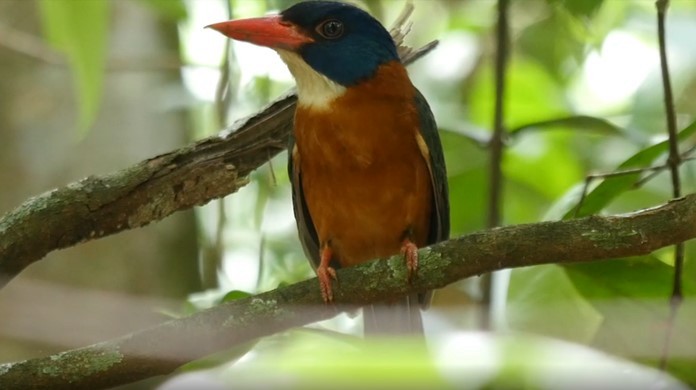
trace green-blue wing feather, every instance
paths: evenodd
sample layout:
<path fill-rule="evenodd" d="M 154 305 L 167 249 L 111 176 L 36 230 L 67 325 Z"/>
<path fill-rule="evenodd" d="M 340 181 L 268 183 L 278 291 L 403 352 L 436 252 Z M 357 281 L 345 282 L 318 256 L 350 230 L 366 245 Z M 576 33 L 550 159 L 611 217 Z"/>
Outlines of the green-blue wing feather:
<path fill-rule="evenodd" d="M 294 213 L 298 229 L 298 233 L 303 249 L 314 270 L 318 267 L 320 261 L 319 242 L 317 234 L 306 204 L 301 183 L 301 173 L 298 167 L 295 166 L 298 162 L 294 160 L 294 137 L 291 133 L 288 148 L 288 173 L 292 186 L 292 197 Z"/>
<path fill-rule="evenodd" d="M 431 220 L 428 240 L 428 244 L 432 244 L 449 239 L 450 224 L 448 184 L 443 151 L 436 123 L 431 110 L 424 96 L 416 88 L 415 102 L 419 116 L 420 124 L 420 133 L 424 140 L 429 151 L 432 189 L 433 189 L 433 217 Z"/>

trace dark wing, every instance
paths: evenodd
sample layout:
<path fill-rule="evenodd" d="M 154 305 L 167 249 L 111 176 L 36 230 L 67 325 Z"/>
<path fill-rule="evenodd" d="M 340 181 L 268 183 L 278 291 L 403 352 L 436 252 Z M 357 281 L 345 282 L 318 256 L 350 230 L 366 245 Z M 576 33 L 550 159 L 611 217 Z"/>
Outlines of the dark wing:
<path fill-rule="evenodd" d="M 420 122 L 420 134 L 425 142 L 428 151 L 427 155 L 431 176 L 431 180 L 433 192 L 433 217 L 430 224 L 428 240 L 428 244 L 433 244 L 445 240 L 449 238 L 450 224 L 449 201 L 447 175 L 443 151 L 436 123 L 431 110 L 424 96 L 416 89 L 415 102 Z"/>
<path fill-rule="evenodd" d="M 320 258 L 318 236 L 305 201 L 301 183 L 301 173 L 299 167 L 299 159 L 300 157 L 295 149 L 294 137 L 291 133 L 288 148 L 288 174 L 292 184 L 292 194 L 293 208 L 300 240 L 306 256 L 315 270 L 319 264 Z"/>

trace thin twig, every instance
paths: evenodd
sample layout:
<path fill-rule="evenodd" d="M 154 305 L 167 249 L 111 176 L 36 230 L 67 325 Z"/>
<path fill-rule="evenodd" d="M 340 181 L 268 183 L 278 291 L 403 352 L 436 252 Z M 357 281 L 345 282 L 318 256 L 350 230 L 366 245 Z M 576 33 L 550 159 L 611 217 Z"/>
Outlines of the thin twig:
<path fill-rule="evenodd" d="M 681 185 L 679 173 L 679 167 L 681 163 L 681 157 L 679 151 L 679 144 L 677 130 L 676 116 L 667 57 L 666 41 L 665 34 L 665 17 L 669 0 L 658 0 L 656 3 L 658 14 L 658 33 L 660 56 L 662 78 L 664 93 L 665 111 L 669 141 L 669 156 L 667 162 L 671 173 L 673 190 L 673 197 L 677 198 L 681 196 Z M 683 264 L 683 255 L 675 258 L 675 272 L 672 296 L 672 299 L 679 301 L 682 297 L 681 277 Z M 677 249 L 676 253 L 683 252 L 683 249 Z"/>
<path fill-rule="evenodd" d="M 653 178 L 661 173 L 661 172 L 666 169 L 670 167 L 666 163 L 657 168 L 660 168 L 652 171 L 647 175 L 643 178 L 636 182 L 633 187 L 635 189 L 642 187 L 646 183 L 653 179 Z M 693 161 L 695 158 L 691 156 L 696 150 L 696 146 L 693 146 L 681 154 L 681 158 L 680 160 L 681 164 L 689 161 Z"/>
<path fill-rule="evenodd" d="M 637 189 L 641 187 L 652 179 L 658 174 L 669 167 L 668 164 L 660 164 L 660 165 L 645 167 L 620 170 L 608 173 L 586 175 L 580 199 L 574 209 L 573 217 L 577 218 L 587 197 L 590 184 L 595 180 L 600 179 L 605 180 L 620 177 L 645 173 L 649 172 L 646 176 L 636 181 L 632 186 L 633 189 Z M 696 158 L 690 156 L 696 149 L 695 147 L 682 154 L 680 162 L 682 163 L 696 160 Z"/>
<path fill-rule="evenodd" d="M 498 16 L 496 32 L 495 84 L 495 100 L 493 133 L 489 142 L 490 153 L 488 215 L 487 226 L 490 228 L 501 225 L 502 204 L 501 200 L 503 183 L 502 164 L 504 149 L 505 126 L 504 121 L 505 75 L 507 65 L 509 36 L 508 16 L 509 0 L 498 0 Z M 482 312 L 481 325 L 483 329 L 491 329 L 491 303 L 493 283 L 491 274 L 486 274 L 481 278 L 482 298 Z"/>
<path fill-rule="evenodd" d="M 669 156 L 667 162 L 671 173 L 673 193 L 673 198 L 679 198 L 681 194 L 681 185 L 679 173 L 679 168 L 681 161 L 678 142 L 676 117 L 667 56 L 665 26 L 665 17 L 670 0 L 656 0 L 660 60 L 664 95 L 665 111 L 669 141 Z M 665 369 L 667 365 L 672 334 L 678 309 L 683 298 L 682 289 L 682 274 L 684 258 L 684 243 L 677 243 L 675 247 L 675 253 L 673 287 L 671 295 L 671 307 L 668 328 L 663 347 L 663 352 L 660 362 L 660 368 Z"/>
<path fill-rule="evenodd" d="M 509 0 L 499 0 L 498 5 L 498 16 L 496 42 L 497 49 L 495 63 L 495 96 L 494 121 L 493 134 L 489 142 L 491 155 L 490 160 L 490 180 L 489 185 L 490 189 L 489 198 L 488 220 L 487 227 L 495 227 L 500 225 L 501 221 L 502 167 L 505 131 L 504 118 L 505 76 L 508 53 L 508 20 L 507 15 Z"/>

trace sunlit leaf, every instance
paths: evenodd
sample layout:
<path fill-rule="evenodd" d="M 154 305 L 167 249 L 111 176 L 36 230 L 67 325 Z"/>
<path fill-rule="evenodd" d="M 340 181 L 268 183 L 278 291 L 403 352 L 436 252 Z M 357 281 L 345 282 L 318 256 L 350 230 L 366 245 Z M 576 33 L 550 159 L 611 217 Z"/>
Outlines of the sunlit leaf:
<path fill-rule="evenodd" d="M 521 52 L 537 61 L 551 76 L 560 81 L 566 81 L 579 66 L 582 61 L 586 48 L 583 29 L 575 26 L 580 22 L 564 12 L 552 12 L 548 17 L 532 24 L 523 30 L 518 41 L 518 47 Z"/>
<path fill-rule="evenodd" d="M 512 129 L 509 132 L 516 135 L 532 131 L 545 130 L 567 129 L 580 132 L 593 132 L 603 134 L 620 135 L 624 132 L 622 128 L 613 124 L 606 119 L 583 115 L 579 115 L 547 120 L 522 125 Z"/>
<path fill-rule="evenodd" d="M 509 284 L 506 316 L 510 325 L 513 329 L 542 334 L 582 343 L 586 343 L 592 339 L 602 320 L 601 316 L 575 288 L 564 270 L 556 264 L 532 267 L 512 270 Z"/>
<path fill-rule="evenodd" d="M 582 204 L 576 212 L 575 207 L 567 212 L 564 218 L 571 218 L 576 215 L 579 217 L 593 214 L 599 212 L 605 207 L 615 198 L 622 193 L 631 189 L 637 180 L 641 177 L 641 173 L 631 173 L 622 175 L 609 177 L 605 179 L 593 190 L 586 195 Z M 666 140 L 648 147 L 635 154 L 618 166 L 617 171 L 625 170 L 635 168 L 642 168 L 651 166 L 661 156 L 667 152 L 670 143 Z M 679 132 L 679 140 L 682 141 L 690 137 L 696 133 L 696 121 Z"/>
<path fill-rule="evenodd" d="M 187 18 L 187 10 L 184 4 L 183 0 L 140 0 L 140 2 L 150 7 L 155 10 L 161 15 L 167 18 L 172 20 L 177 21 Z"/>
<path fill-rule="evenodd" d="M 586 17 L 584 18 L 592 17 L 599 9 L 603 5 L 604 0 L 549 0 L 550 3 L 558 5 L 564 8 L 571 14 L 577 17 Z"/>
<path fill-rule="evenodd" d="M 572 134 L 564 133 L 532 133 L 520 138 L 508 151 L 503 162 L 504 171 L 510 179 L 524 184 L 528 187 L 534 189 L 545 197 L 548 202 L 563 194 L 582 177 L 583 171 L 578 160 L 578 157 L 567 152 L 573 140 Z"/>
<path fill-rule="evenodd" d="M 563 92 L 552 76 L 543 68 L 533 61 L 520 59 L 510 63 L 506 78 L 507 88 L 505 107 L 506 123 L 511 128 L 527 123 L 540 121 L 550 117 L 564 117 L 570 114 Z M 495 91 L 491 66 L 485 66 L 475 79 L 468 99 L 471 121 L 482 127 L 491 127 L 493 120 Z"/>
<path fill-rule="evenodd" d="M 440 127 L 440 134 L 447 133 L 451 134 L 455 134 L 462 137 L 477 146 L 481 147 L 485 147 L 488 143 L 490 139 L 490 132 L 482 129 L 468 128 L 458 128 L 456 129 L 444 128 Z"/>
<path fill-rule="evenodd" d="M 454 174 L 449 177 L 451 235 L 454 236 L 478 230 L 485 224 L 486 196 L 488 184 L 486 172 L 482 167 Z"/>
<path fill-rule="evenodd" d="M 83 134 L 93 123 L 99 110 L 103 85 L 108 19 L 109 2 L 105 1 L 77 0 L 41 0 L 38 4 L 41 12 L 44 34 L 51 44 L 66 55 L 74 76 L 80 109 L 79 120 L 79 128 Z"/>
<path fill-rule="evenodd" d="M 248 292 L 237 290 L 232 290 L 227 293 L 222 297 L 221 302 L 221 303 L 228 302 L 240 299 L 246 298 L 252 296 L 252 294 Z"/>

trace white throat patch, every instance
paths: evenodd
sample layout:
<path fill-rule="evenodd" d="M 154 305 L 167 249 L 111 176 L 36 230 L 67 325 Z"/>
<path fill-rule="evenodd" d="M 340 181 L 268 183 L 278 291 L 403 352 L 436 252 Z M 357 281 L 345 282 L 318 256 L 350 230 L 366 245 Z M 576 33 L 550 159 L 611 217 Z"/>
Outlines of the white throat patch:
<path fill-rule="evenodd" d="M 310 67 L 298 54 L 284 50 L 276 50 L 284 62 L 285 62 L 296 81 L 297 87 L 298 105 L 315 109 L 328 109 L 331 102 L 345 93 L 346 88 L 341 85 L 334 82 Z"/>

